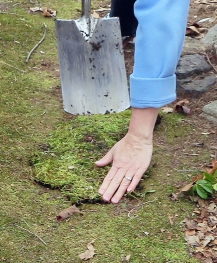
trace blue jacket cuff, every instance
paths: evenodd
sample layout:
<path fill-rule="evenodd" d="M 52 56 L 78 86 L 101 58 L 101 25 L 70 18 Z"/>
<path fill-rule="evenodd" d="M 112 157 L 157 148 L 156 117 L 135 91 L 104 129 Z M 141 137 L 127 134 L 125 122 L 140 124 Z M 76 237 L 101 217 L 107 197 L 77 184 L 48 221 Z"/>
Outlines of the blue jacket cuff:
<path fill-rule="evenodd" d="M 140 78 L 136 77 L 132 74 L 130 77 L 130 94 L 131 106 L 137 108 L 159 108 L 164 106 L 172 102 L 176 99 L 176 76 L 175 74 L 169 77 L 163 78 Z"/>

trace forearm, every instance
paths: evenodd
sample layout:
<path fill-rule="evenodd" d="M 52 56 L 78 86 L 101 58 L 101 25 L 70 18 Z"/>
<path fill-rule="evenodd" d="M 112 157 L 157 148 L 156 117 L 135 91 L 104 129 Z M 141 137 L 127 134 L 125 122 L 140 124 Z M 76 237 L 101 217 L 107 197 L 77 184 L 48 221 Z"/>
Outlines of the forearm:
<path fill-rule="evenodd" d="M 150 107 L 159 108 L 175 100 L 176 98 L 176 80 L 175 71 L 183 46 L 185 35 L 189 4 L 189 0 L 163 0 L 159 1 L 147 0 L 136 0 L 134 11 L 139 23 L 136 34 L 135 53 L 135 60 L 133 73 L 131 76 L 130 90 L 131 100 L 131 106 L 138 108 L 146 108 Z"/>
<path fill-rule="evenodd" d="M 153 132 L 156 120 L 158 113 L 158 109 L 154 108 L 147 108 L 143 109 L 137 108 L 132 108 L 132 114 L 130 123 L 128 133 L 134 136 L 140 140 L 144 140 L 142 139 L 149 140 L 151 143 L 153 136 Z"/>

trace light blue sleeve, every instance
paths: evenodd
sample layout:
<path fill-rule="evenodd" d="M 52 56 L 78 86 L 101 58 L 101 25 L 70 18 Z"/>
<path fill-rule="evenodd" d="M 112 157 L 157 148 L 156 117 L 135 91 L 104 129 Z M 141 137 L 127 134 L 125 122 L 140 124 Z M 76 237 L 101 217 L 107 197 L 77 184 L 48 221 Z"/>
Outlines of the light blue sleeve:
<path fill-rule="evenodd" d="M 175 72 L 182 50 L 185 34 L 190 0 L 137 0 L 134 7 L 134 13 L 138 20 L 138 26 L 136 34 L 134 67 L 133 72 L 130 77 L 130 90 L 131 106 L 137 108 L 149 108 L 147 107 L 159 108 L 175 100 L 176 98 L 176 79 Z"/>

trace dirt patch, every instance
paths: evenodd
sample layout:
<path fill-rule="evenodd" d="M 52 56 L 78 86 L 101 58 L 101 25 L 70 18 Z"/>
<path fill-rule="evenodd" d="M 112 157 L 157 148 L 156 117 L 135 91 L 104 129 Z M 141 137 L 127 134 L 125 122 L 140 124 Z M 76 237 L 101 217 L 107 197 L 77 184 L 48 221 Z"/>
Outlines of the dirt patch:
<path fill-rule="evenodd" d="M 33 67 L 34 70 L 39 71 L 45 71 L 50 73 L 50 77 L 52 77 L 58 79 L 60 78 L 60 73 L 58 64 L 55 64 L 53 61 L 49 60 L 42 60 L 40 64 L 40 65 Z"/>

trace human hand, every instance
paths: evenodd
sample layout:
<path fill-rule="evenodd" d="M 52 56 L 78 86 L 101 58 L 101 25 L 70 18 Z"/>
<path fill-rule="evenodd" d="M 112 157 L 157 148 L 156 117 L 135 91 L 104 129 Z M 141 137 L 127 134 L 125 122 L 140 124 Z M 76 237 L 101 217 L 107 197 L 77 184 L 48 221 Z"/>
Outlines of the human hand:
<path fill-rule="evenodd" d="M 115 144 L 107 154 L 100 160 L 94 163 L 98 166 L 102 167 L 112 162 L 112 166 L 99 189 L 99 193 L 101 194 L 104 201 L 115 203 L 118 203 L 122 197 L 126 192 L 130 192 L 134 190 L 138 184 L 149 165 L 151 160 L 153 148 L 152 138 L 150 139 L 138 137 L 128 132 L 125 137 Z"/>

